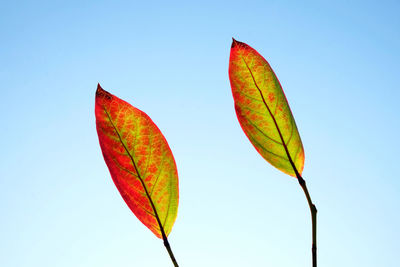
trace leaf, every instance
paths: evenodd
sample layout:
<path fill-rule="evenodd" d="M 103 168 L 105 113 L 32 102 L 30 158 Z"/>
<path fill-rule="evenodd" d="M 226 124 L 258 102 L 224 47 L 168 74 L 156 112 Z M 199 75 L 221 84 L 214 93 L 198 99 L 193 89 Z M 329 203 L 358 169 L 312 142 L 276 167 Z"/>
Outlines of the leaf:
<path fill-rule="evenodd" d="M 304 150 L 296 124 L 286 98 L 279 81 L 269 64 L 258 52 L 246 44 L 233 39 L 230 55 L 229 68 L 229 75 L 235 106 L 237 117 L 243 130 L 252 144 L 265 160 L 280 170 L 294 177 L 299 176 L 295 173 L 301 174 L 304 166 Z"/>
<path fill-rule="evenodd" d="M 179 194 L 177 169 L 173 155 L 164 136 L 148 115 L 124 101 L 104 90 L 98 85 L 95 104 L 96 126 L 100 144 L 104 159 L 109 169 L 112 178 L 123 199 L 138 219 L 158 237 L 164 239 L 170 232 L 177 216 Z"/>

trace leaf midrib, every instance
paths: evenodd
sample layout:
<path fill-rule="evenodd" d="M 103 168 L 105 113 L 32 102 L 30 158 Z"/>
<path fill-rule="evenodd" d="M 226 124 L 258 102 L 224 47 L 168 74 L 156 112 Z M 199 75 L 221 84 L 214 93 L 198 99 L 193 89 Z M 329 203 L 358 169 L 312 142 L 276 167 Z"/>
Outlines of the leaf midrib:
<path fill-rule="evenodd" d="M 281 140 L 283 146 L 287 155 L 289 161 L 297 177 L 301 176 L 300 175 L 291 157 L 286 144 L 285 143 L 283 136 L 277 122 L 268 105 L 265 100 L 264 96 L 256 81 L 254 76 L 251 70 L 246 61 L 243 57 L 241 57 L 245 64 L 251 76 L 256 87 L 259 92 L 263 102 L 267 109 L 275 125 Z"/>
<path fill-rule="evenodd" d="M 147 197 L 155 214 L 154 215 L 156 218 L 157 222 L 159 225 L 162 236 L 164 240 L 166 239 L 166 235 L 162 224 L 154 204 L 145 184 L 144 181 L 141 176 L 133 157 L 126 146 L 118 130 L 114 124 L 112 120 L 110 115 L 104 107 L 103 106 L 104 111 L 107 116 L 107 117 L 115 131 L 120 141 L 131 161 L 138 176 L 137 178 L 138 178 L 142 185 L 145 191 Z"/>

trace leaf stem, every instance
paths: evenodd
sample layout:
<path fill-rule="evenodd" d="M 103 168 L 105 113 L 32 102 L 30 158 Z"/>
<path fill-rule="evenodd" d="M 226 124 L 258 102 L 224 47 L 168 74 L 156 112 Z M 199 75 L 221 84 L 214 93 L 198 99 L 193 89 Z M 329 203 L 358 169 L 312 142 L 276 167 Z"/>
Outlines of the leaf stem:
<path fill-rule="evenodd" d="M 296 175 L 298 179 L 299 183 L 303 190 L 307 199 L 310 208 L 312 220 L 312 265 L 313 267 L 317 267 L 317 237 L 316 239 L 317 231 L 317 209 L 315 205 L 312 201 L 306 185 L 305 181 L 297 171 L 296 170 Z"/>
<path fill-rule="evenodd" d="M 163 234 L 164 245 L 166 248 L 173 263 L 175 267 L 179 267 L 179 266 L 171 249 L 170 245 L 166 236 L 164 235 Z"/>

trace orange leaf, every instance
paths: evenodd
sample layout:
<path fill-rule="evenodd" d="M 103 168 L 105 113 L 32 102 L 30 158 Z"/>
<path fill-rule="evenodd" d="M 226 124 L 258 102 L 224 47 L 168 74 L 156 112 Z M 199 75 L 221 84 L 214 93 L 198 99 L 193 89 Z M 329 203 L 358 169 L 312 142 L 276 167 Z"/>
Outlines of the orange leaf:
<path fill-rule="evenodd" d="M 123 199 L 138 219 L 158 237 L 164 239 L 170 232 L 177 216 L 179 194 L 177 169 L 174 158 L 166 140 L 161 132 L 148 115 L 124 101 L 104 90 L 98 85 L 95 104 L 96 126 L 100 144 L 105 161 L 109 169 L 112 178 Z"/>
<path fill-rule="evenodd" d="M 297 176 L 296 172 L 301 174 L 304 166 L 304 150 L 296 124 L 286 98 L 279 81 L 269 64 L 258 52 L 246 44 L 233 39 L 230 56 L 229 67 L 229 75 L 235 106 L 236 113 L 240 124 L 243 130 L 250 141 L 263 158 L 280 170 L 294 177 Z"/>

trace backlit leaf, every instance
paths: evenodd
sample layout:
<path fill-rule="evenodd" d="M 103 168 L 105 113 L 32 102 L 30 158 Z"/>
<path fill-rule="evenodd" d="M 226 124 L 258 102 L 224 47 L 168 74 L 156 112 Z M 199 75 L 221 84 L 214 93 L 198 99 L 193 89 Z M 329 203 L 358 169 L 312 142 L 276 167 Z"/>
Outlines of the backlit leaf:
<path fill-rule="evenodd" d="M 240 125 L 250 141 L 263 158 L 280 170 L 292 176 L 296 177 L 296 171 L 301 175 L 304 165 L 304 150 L 296 124 L 286 98 L 279 81 L 269 64 L 256 50 L 244 43 L 233 40 L 230 56 L 229 67 L 229 75 L 236 112 Z"/>
<path fill-rule="evenodd" d="M 176 219 L 179 195 L 177 170 L 174 158 L 166 140 L 161 132 L 148 115 L 124 101 L 104 90 L 98 85 L 95 104 L 96 126 L 102 152 L 112 178 L 123 199 L 138 219 L 158 237 L 163 238 L 163 230 L 167 237 Z"/>

